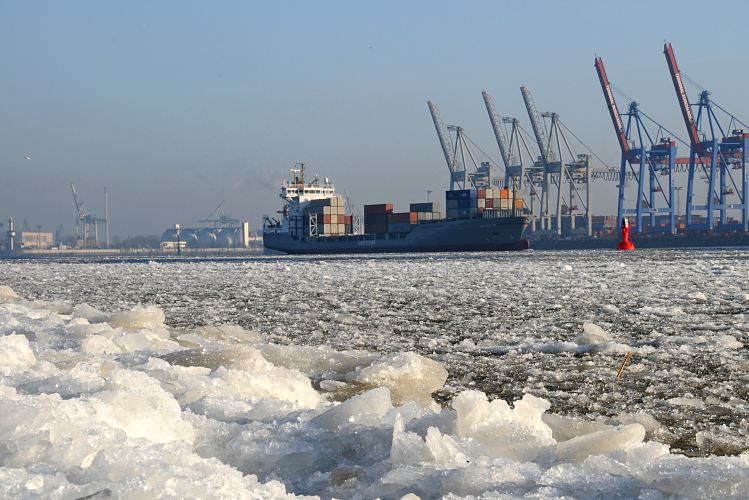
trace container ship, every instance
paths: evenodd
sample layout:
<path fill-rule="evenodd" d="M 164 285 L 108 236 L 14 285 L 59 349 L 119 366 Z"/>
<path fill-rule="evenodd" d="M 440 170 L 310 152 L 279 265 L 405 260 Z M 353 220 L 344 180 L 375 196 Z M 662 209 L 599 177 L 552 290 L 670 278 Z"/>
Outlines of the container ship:
<path fill-rule="evenodd" d="M 523 238 L 523 232 L 531 221 L 521 199 L 508 189 L 476 188 L 445 191 L 445 213 L 437 202 L 412 203 L 408 212 L 394 212 L 391 202 L 364 206 L 363 228 L 358 214 L 346 214 L 344 199 L 336 194 L 335 187 L 326 177 L 323 181 L 316 176 L 310 183 L 305 180 L 303 164 L 291 169 L 292 179 L 284 182 L 280 195 L 284 205 L 278 217 L 263 217 L 263 238 L 265 248 L 291 254 L 475 251 L 502 251 L 529 249 L 529 241 Z"/>

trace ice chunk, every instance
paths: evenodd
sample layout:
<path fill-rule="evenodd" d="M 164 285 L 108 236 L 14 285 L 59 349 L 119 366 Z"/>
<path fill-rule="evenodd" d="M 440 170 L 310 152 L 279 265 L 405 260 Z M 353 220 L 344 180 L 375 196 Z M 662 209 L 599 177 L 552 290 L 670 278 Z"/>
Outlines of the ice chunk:
<path fill-rule="evenodd" d="M 671 443 L 675 438 L 668 429 L 664 426 L 654 417 L 648 413 L 641 411 L 634 413 L 629 413 L 623 412 L 616 416 L 614 420 L 620 424 L 640 423 L 645 428 L 646 432 L 646 438 L 649 440 L 654 439 L 663 443 Z"/>
<path fill-rule="evenodd" d="M 180 350 L 165 354 L 162 358 L 172 364 L 186 367 L 197 366 L 206 367 L 212 369 L 216 369 L 222 366 L 231 368 L 239 366 L 243 359 L 248 358 L 255 358 L 259 353 L 257 349 L 244 346 L 236 346 L 236 347 L 212 349 L 206 348 Z M 249 365 L 254 362 L 248 361 Z"/>
<path fill-rule="evenodd" d="M 110 315 L 94 308 L 86 303 L 82 303 L 75 306 L 72 311 L 72 316 L 75 318 L 83 318 L 87 320 L 91 323 L 101 323 L 107 321 Z"/>
<path fill-rule="evenodd" d="M 618 307 L 612 304 L 606 304 L 601 307 L 602 312 L 609 315 L 615 315 L 620 313 L 620 311 Z"/>
<path fill-rule="evenodd" d="M 377 425 L 392 407 L 390 391 L 383 386 L 369 391 L 363 394 L 355 396 L 315 417 L 312 422 L 319 426 L 331 429 L 336 429 L 350 424 L 367 425 Z"/>
<path fill-rule="evenodd" d="M 65 330 L 66 335 L 70 337 L 78 337 L 80 338 L 92 335 L 107 335 L 110 339 L 114 330 L 106 323 L 90 324 L 87 319 L 79 318 L 75 318 L 66 325 Z"/>
<path fill-rule="evenodd" d="M 504 400 L 488 401 L 484 393 L 474 390 L 461 392 L 453 401 L 452 406 L 457 412 L 457 434 L 470 442 L 466 445 L 476 453 L 497 458 L 509 458 L 517 460 L 533 460 L 546 448 L 555 444 L 551 428 L 542 421 L 542 415 L 550 406 L 548 402 L 527 394 L 521 400 L 516 402 L 513 410 Z"/>
<path fill-rule="evenodd" d="M 436 427 L 430 427 L 424 440 L 418 434 L 405 431 L 402 417 L 398 415 L 395 421 L 390 456 L 390 462 L 400 464 L 413 465 L 430 463 L 438 467 L 463 467 L 468 464 L 468 460 L 455 440 L 449 436 L 441 433 Z"/>
<path fill-rule="evenodd" d="M 357 377 L 360 382 L 388 388 L 393 399 L 393 404 L 400 405 L 407 401 L 414 401 L 424 406 L 429 406 L 432 402 L 431 393 L 442 388 L 447 378 L 447 371 L 440 363 L 414 353 L 403 353 L 388 357 L 361 370 Z"/>
<path fill-rule="evenodd" d="M 158 381 L 143 373 L 117 369 L 112 372 L 108 390 L 94 394 L 91 401 L 97 415 L 111 426 L 123 430 L 130 438 L 144 438 L 155 443 L 165 443 L 175 441 L 184 441 L 191 444 L 194 440 L 194 432 L 190 424 L 181 418 L 181 408 L 172 395 L 163 390 Z"/>
<path fill-rule="evenodd" d="M 156 328 L 164 328 L 165 314 L 158 306 L 139 306 L 130 311 L 126 311 L 113 314 L 109 322 L 111 326 L 129 329 Z"/>
<path fill-rule="evenodd" d="M 179 344 L 166 338 L 157 332 L 152 330 L 142 330 L 137 332 L 127 333 L 120 336 L 116 336 L 112 339 L 114 343 L 120 347 L 123 352 L 133 352 L 147 350 L 172 350 L 178 348 Z"/>
<path fill-rule="evenodd" d="M 703 400 L 698 398 L 686 397 L 676 397 L 665 400 L 672 405 L 677 406 L 681 406 L 699 408 L 703 408 L 705 404 Z"/>
<path fill-rule="evenodd" d="M 209 349 L 178 351 L 164 355 L 162 360 L 149 360 L 149 367 L 153 367 L 153 375 L 159 378 L 163 383 L 174 387 L 173 391 L 182 404 L 191 404 L 203 398 L 211 397 L 215 398 L 253 400 L 252 408 L 258 405 L 256 400 L 265 399 L 285 401 L 295 403 L 287 408 L 316 408 L 322 401 L 321 396 L 313 388 L 310 380 L 299 371 L 276 366 L 266 360 L 258 349 L 247 345 L 237 345 L 227 349 L 207 350 Z M 164 360 L 179 366 L 159 366 Z M 237 406 L 233 401 L 225 401 L 227 405 Z M 204 406 L 206 402 L 197 404 Z"/>
<path fill-rule="evenodd" d="M 228 340 L 233 340 L 251 343 L 263 341 L 262 335 L 258 332 L 247 330 L 238 325 L 226 324 L 214 326 L 204 326 L 193 329 L 192 334 L 204 339 L 225 341 Z"/>
<path fill-rule="evenodd" d="M 107 337 L 93 335 L 95 336 L 89 336 L 83 339 L 81 343 L 81 350 L 86 353 L 95 354 L 118 353 L 123 351 Z"/>
<path fill-rule="evenodd" d="M 323 346 L 315 347 L 291 345 L 263 344 L 258 346 L 266 359 L 275 365 L 296 369 L 311 377 L 320 377 L 332 374 L 346 374 L 354 371 L 360 367 L 368 365 L 382 357 L 372 352 L 351 350 L 347 351 L 337 351 L 328 347 Z"/>
<path fill-rule="evenodd" d="M 565 461 L 580 461 L 591 455 L 604 455 L 619 450 L 628 448 L 643 441 L 645 437 L 645 429 L 642 425 L 635 423 L 608 430 L 604 430 L 576 437 L 558 444 L 556 454 L 559 459 Z"/>
<path fill-rule="evenodd" d="M 551 429 L 553 438 L 558 442 L 566 441 L 575 437 L 605 430 L 611 429 L 614 427 L 595 421 L 591 421 L 545 413 L 542 417 L 543 422 L 547 424 Z"/>
<path fill-rule="evenodd" d="M 709 453 L 727 455 L 738 454 L 745 451 L 749 448 L 749 437 L 744 436 L 739 439 L 726 425 L 721 425 L 705 431 L 701 431 L 697 432 L 695 437 L 697 445 L 704 451 Z"/>
<path fill-rule="evenodd" d="M 394 425 L 390 455 L 390 462 L 397 464 L 417 464 L 430 462 L 434 459 L 427 445 L 418 434 L 405 431 L 403 420 L 401 416 L 397 415 Z"/>
<path fill-rule="evenodd" d="M 692 292 L 688 294 L 688 298 L 693 301 L 699 303 L 703 303 L 707 301 L 706 295 L 702 292 L 696 291 L 698 292 Z"/>
<path fill-rule="evenodd" d="M 0 373 L 7 376 L 13 375 L 16 371 L 26 369 L 32 366 L 36 363 L 36 358 L 30 346 L 27 338 L 23 335 L 12 334 L 10 335 L 0 336 Z"/>
<path fill-rule="evenodd" d="M 585 322 L 583 325 L 583 333 L 579 335 L 575 338 L 575 342 L 580 345 L 589 344 L 598 344 L 610 341 L 611 337 L 609 333 L 599 326 L 590 322 Z"/>
<path fill-rule="evenodd" d="M 727 349 L 738 349 L 742 348 L 744 344 L 738 341 L 734 336 L 730 335 L 720 335 L 715 340 L 715 345 Z"/>
<path fill-rule="evenodd" d="M 0 285 L 0 302 L 6 302 L 15 301 L 20 299 L 19 295 L 12 289 L 8 286 Z"/>
<path fill-rule="evenodd" d="M 298 371 L 275 367 L 263 359 L 261 365 L 254 368 L 244 369 L 228 369 L 221 367 L 215 371 L 215 377 L 232 388 L 239 397 L 250 398 L 270 399 L 294 402 L 300 407 L 309 408 L 314 408 L 322 401 L 320 395 L 312 388 L 310 380 Z"/>

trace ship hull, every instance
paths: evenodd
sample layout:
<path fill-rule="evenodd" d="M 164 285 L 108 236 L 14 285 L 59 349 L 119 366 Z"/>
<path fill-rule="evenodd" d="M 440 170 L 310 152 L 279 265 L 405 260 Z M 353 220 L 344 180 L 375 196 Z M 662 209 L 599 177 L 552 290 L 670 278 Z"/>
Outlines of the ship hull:
<path fill-rule="evenodd" d="M 265 248 L 291 254 L 389 253 L 430 252 L 499 251 L 515 251 L 529 248 L 529 242 L 522 235 L 530 220 L 527 216 L 485 219 L 442 220 L 418 224 L 409 232 L 383 235 L 375 234 L 318 237 L 302 236 L 295 238 L 286 233 L 269 231 L 264 233 L 264 244 Z"/>

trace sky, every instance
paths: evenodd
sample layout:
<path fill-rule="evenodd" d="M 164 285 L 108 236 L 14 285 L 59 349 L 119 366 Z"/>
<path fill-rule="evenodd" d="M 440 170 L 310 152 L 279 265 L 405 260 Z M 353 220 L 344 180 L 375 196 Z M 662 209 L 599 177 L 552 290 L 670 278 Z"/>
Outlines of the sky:
<path fill-rule="evenodd" d="M 705 10 L 705 2 L 583 1 L 402 2 L 100 1 L 0 1 L 0 217 L 72 233 L 77 219 L 69 184 L 73 182 L 88 211 L 103 217 L 103 187 L 108 189 L 112 235 L 159 234 L 176 222 L 188 227 L 207 217 L 222 200 L 228 213 L 259 227 L 263 216 L 279 210 L 278 187 L 295 162 L 305 161 L 309 172 L 327 176 L 358 205 L 388 201 L 405 211 L 411 201 L 425 201 L 428 189 L 436 193 L 448 188 L 448 172 L 425 101 L 433 99 L 446 123 L 462 125 L 469 137 L 495 161 L 500 158 L 480 92 L 490 91 L 500 115 L 518 117 L 525 129 L 531 130 L 518 87 L 529 86 L 540 111 L 552 111 L 603 160 L 594 166 L 619 165 L 619 150 L 593 64 L 595 55 L 603 56 L 611 82 L 677 136 L 687 137 L 662 51 L 664 40 L 673 43 L 680 68 L 694 81 L 709 89 L 717 102 L 747 122 L 749 104 L 743 94 L 749 70 L 744 63 L 745 28 L 749 3 L 724 0 L 719 10 Z M 615 182 L 594 182 L 594 213 L 615 214 Z M 699 89 L 690 84 L 686 89 L 694 100 Z M 620 109 L 628 100 L 618 95 Z"/>

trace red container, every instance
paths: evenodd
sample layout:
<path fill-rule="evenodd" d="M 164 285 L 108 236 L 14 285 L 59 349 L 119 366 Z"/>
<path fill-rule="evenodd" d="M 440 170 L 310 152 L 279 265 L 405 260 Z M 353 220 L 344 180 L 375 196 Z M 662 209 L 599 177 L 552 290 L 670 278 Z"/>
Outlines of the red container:
<path fill-rule="evenodd" d="M 485 201 L 485 208 L 490 209 L 490 208 L 494 208 L 493 205 L 493 199 L 489 198 L 488 197 Z"/>
<path fill-rule="evenodd" d="M 323 223 L 326 224 L 331 224 L 331 215 L 323 215 Z"/>
<path fill-rule="evenodd" d="M 484 188 L 478 188 L 477 191 L 477 197 L 480 199 L 485 198 L 486 193 L 486 189 Z"/>
<path fill-rule="evenodd" d="M 378 204 L 364 205 L 364 214 L 388 213 L 392 213 L 393 209 L 393 203 L 385 203 L 383 204 Z"/>

